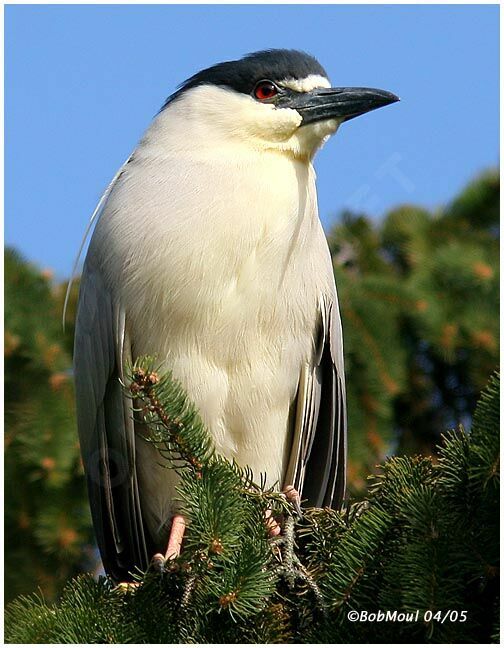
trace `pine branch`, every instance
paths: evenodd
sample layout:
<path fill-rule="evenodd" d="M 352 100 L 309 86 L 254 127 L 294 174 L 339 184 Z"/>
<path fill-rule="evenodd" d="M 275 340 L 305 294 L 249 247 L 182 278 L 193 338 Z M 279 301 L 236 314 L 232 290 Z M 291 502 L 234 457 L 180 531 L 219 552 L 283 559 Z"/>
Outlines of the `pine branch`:
<path fill-rule="evenodd" d="M 49 605 L 37 596 L 17 599 L 6 611 L 6 640 L 11 642 L 110 643 L 224 643 L 309 642 L 313 643 L 384 642 L 488 642 L 497 640 L 499 546 L 498 522 L 496 518 L 498 470 L 498 376 L 493 377 L 476 410 L 472 434 L 466 434 L 461 428 L 444 436 L 438 464 L 424 457 L 396 457 L 386 460 L 379 475 L 369 479 L 368 497 L 341 512 L 309 508 L 299 520 L 282 494 L 253 482 L 250 473 L 218 455 L 199 416 L 179 385 L 167 374 L 156 373 L 152 359 L 135 363 L 127 387 L 146 428 L 146 437 L 157 446 L 166 463 L 173 462 L 180 475 L 179 495 L 189 523 L 183 553 L 160 574 L 151 570 L 142 576 L 139 586 L 123 591 L 101 577 L 97 582 L 85 575 L 69 583 L 57 605 Z M 467 610 L 467 623 L 421 621 L 404 623 L 349 623 L 348 612 L 389 610 L 407 613 L 418 609 L 422 616 L 425 611 Z M 268 536 L 264 515 L 267 508 L 284 517 L 283 534 L 278 540 Z"/>

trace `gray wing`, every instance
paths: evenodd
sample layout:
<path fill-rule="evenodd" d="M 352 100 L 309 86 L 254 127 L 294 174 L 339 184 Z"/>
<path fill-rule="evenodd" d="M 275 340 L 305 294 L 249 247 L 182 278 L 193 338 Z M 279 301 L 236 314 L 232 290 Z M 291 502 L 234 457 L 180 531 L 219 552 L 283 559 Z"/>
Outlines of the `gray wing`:
<path fill-rule="evenodd" d="M 141 511 L 135 462 L 135 443 L 131 401 L 124 397 L 121 385 L 124 363 L 132 353 L 125 327 L 125 313 L 107 289 L 99 269 L 93 265 L 92 256 L 88 254 L 81 282 L 75 334 L 74 361 L 78 430 L 95 533 L 105 570 L 115 580 L 130 580 L 129 573 L 136 567 L 147 569 L 151 542 L 145 530 Z"/>
<path fill-rule="evenodd" d="M 324 300 L 320 306 L 320 319 L 316 352 L 312 363 L 304 368 L 301 373 L 295 407 L 295 419 L 292 446 L 286 478 L 286 485 L 292 483 L 308 506 L 340 508 L 345 495 L 346 477 L 347 433 L 346 398 L 341 324 L 336 295 L 333 300 Z"/>

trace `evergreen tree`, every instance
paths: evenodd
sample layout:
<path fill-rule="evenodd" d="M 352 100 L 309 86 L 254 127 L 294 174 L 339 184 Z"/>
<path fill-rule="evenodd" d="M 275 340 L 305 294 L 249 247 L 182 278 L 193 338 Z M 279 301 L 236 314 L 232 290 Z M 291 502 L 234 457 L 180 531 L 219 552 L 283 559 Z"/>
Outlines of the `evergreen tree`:
<path fill-rule="evenodd" d="M 349 407 L 350 481 L 352 492 L 357 493 L 363 486 L 362 475 L 371 472 L 386 454 L 433 454 L 444 430 L 461 422 L 468 423 L 479 393 L 499 360 L 499 172 L 493 169 L 475 180 L 448 206 L 433 213 L 418 207 L 406 205 L 390 211 L 378 226 L 363 215 L 346 213 L 329 238 L 338 287 L 342 312 Z"/>
<path fill-rule="evenodd" d="M 5 253 L 5 433 L 5 591 L 7 600 L 18 594 L 31 592 L 37 585 L 48 598 L 57 596 L 66 580 L 86 567 L 86 552 L 92 560 L 92 533 L 76 431 L 73 388 L 71 372 L 71 358 L 61 331 L 61 308 L 51 286 L 51 276 L 29 265 L 11 249 Z"/>
<path fill-rule="evenodd" d="M 6 640 L 17 643 L 232 643 L 308 642 L 312 643 L 381 642 L 488 642 L 498 640 L 498 588 L 499 398 L 498 376 L 492 378 L 477 407 L 470 436 L 461 427 L 445 435 L 437 463 L 426 457 L 395 457 L 386 461 L 378 475 L 372 478 L 367 499 L 349 504 L 345 510 L 309 509 L 300 520 L 282 494 L 253 483 L 248 472 L 217 455 L 195 408 L 169 374 L 159 377 L 150 359 L 142 359 L 131 370 L 127 388 L 163 460 L 181 473 L 180 503 L 189 523 L 182 556 L 138 577 L 138 587 L 114 587 L 110 581 L 82 576 L 68 584 L 58 605 L 48 605 L 38 597 L 22 597 L 7 607 Z M 376 623 L 350 620 L 349 613 L 388 613 L 404 614 L 404 618 Z M 283 535 L 269 539 L 265 515 L 267 509 L 282 521 Z"/>

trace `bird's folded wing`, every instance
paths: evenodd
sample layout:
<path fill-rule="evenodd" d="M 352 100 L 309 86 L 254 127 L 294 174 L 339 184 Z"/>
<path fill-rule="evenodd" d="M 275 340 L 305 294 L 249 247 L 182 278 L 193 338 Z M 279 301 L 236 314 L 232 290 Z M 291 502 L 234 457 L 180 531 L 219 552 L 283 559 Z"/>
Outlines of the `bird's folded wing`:
<path fill-rule="evenodd" d="M 291 452 L 286 477 L 286 484 L 292 484 L 300 493 L 302 499 L 310 506 L 339 508 L 344 498 L 346 477 L 347 428 L 345 382 L 343 361 L 341 324 L 336 298 L 332 300 L 325 299 L 321 302 L 317 347 L 314 359 L 303 368 L 300 377 L 295 409 L 295 418 Z"/>
<path fill-rule="evenodd" d="M 88 256 L 81 281 L 79 304 L 76 323 L 74 361 L 78 427 L 81 450 L 86 475 L 94 527 L 105 570 L 116 580 L 130 579 L 129 573 L 135 566 L 145 570 L 148 564 L 149 540 L 146 536 L 141 512 L 135 463 L 135 443 L 131 401 L 125 397 L 121 383 L 124 364 L 132 354 L 125 326 L 125 313 L 106 288 L 100 272 Z"/>

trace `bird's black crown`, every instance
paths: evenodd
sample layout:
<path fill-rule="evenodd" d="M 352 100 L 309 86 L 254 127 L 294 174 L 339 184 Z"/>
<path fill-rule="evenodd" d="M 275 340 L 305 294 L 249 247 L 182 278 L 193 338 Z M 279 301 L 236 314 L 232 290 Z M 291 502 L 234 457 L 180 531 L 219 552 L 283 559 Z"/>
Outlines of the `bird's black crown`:
<path fill-rule="evenodd" d="M 163 108 L 188 90 L 197 86 L 208 84 L 227 87 L 241 93 L 250 94 L 259 80 L 266 79 L 273 81 L 280 81 L 286 79 L 303 79 L 310 75 L 319 75 L 327 77 L 325 70 L 315 58 L 304 52 L 296 50 L 278 49 L 271 49 L 245 55 L 242 59 L 220 63 L 196 73 L 182 84 L 177 91 L 168 98 Z"/>

